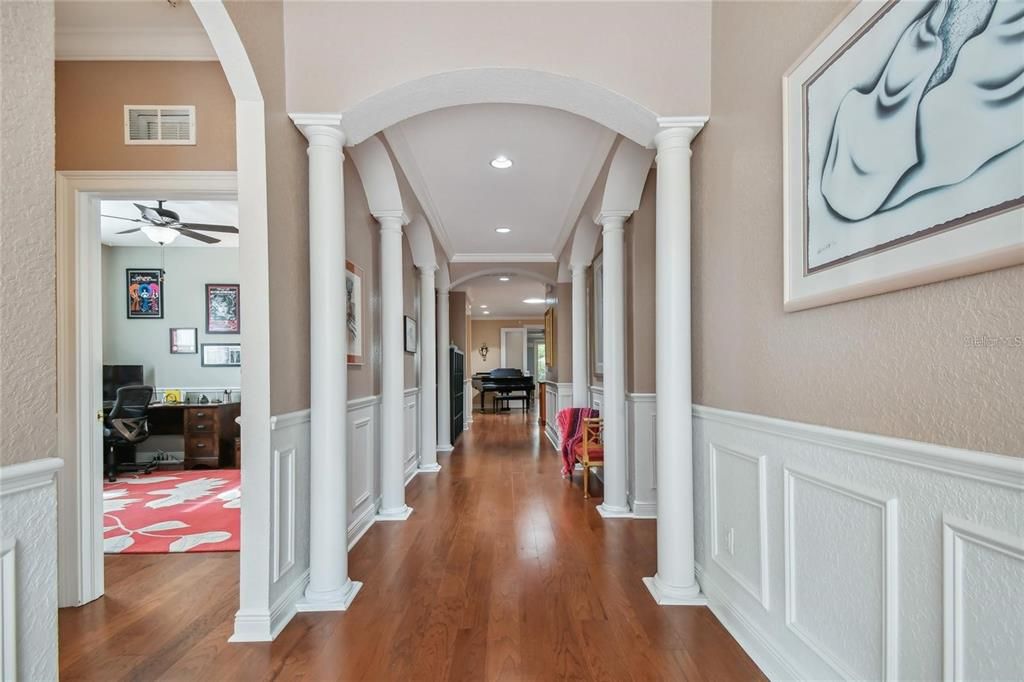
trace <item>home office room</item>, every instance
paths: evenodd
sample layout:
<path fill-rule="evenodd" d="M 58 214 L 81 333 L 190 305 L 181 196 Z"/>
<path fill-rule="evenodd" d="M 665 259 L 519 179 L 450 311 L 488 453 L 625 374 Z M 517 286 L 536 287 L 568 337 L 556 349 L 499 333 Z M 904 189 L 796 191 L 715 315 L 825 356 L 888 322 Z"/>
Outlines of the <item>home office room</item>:
<path fill-rule="evenodd" d="M 147 553 L 238 550 L 240 499 L 240 407 L 241 322 L 236 201 L 101 201 L 104 447 L 104 552 L 109 553 Z"/>

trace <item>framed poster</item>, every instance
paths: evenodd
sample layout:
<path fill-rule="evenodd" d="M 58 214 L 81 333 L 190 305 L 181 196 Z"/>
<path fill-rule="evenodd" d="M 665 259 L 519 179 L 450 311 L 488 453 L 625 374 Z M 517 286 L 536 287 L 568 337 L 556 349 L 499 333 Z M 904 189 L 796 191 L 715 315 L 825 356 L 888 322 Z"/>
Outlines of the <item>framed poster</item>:
<path fill-rule="evenodd" d="M 347 361 L 348 365 L 361 365 L 363 354 L 363 299 L 362 284 L 363 270 L 350 261 L 346 261 L 345 275 L 346 297 L 346 324 L 348 332 Z"/>
<path fill-rule="evenodd" d="M 404 350 L 408 353 L 415 353 L 417 350 L 417 322 L 408 316 L 404 316 Z"/>
<path fill-rule="evenodd" d="M 207 283 L 205 287 L 206 297 L 206 333 L 211 334 L 240 334 L 240 288 L 238 284 L 213 284 Z"/>
<path fill-rule="evenodd" d="M 1019 1 L 949 3 L 914 0 L 862 0 L 784 76 L 784 198 L 785 310 L 798 310 L 989 270 L 1024 262 L 1024 93 L 1019 80 L 1024 67 L 1024 22 Z"/>
<path fill-rule="evenodd" d="M 126 274 L 127 319 L 160 319 L 164 318 L 163 309 L 164 304 L 161 273 L 161 269 L 134 269 L 128 268 Z"/>
<path fill-rule="evenodd" d="M 240 366 L 241 362 L 240 351 L 240 344 L 202 344 L 201 349 L 201 364 L 205 367 L 235 367 Z"/>
<path fill-rule="evenodd" d="M 194 354 L 198 352 L 197 338 L 198 340 L 197 328 L 172 328 L 170 331 L 170 354 Z"/>

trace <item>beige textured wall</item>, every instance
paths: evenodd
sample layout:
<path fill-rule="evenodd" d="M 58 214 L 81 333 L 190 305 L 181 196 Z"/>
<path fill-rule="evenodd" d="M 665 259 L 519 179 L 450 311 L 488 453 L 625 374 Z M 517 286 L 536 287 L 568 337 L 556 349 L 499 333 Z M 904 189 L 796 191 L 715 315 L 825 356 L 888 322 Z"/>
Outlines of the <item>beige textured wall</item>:
<path fill-rule="evenodd" d="M 310 314 L 307 169 L 306 140 L 288 118 L 285 103 L 284 44 L 281 1 L 251 2 L 230 1 L 226 5 L 253 66 L 265 103 L 269 240 L 270 370 L 272 415 L 309 408 L 309 318 Z"/>
<path fill-rule="evenodd" d="M 286 12 L 290 104 L 299 111 L 342 111 L 383 90 L 429 74 L 473 67 L 514 67 L 535 69 L 574 77 L 596 83 L 631 98 L 662 115 L 697 114 L 707 112 L 710 9 L 708 2 L 681 2 L 455 2 L 288 2 Z"/>
<path fill-rule="evenodd" d="M 363 364 L 359 366 L 350 365 L 348 371 L 348 393 L 350 400 L 380 394 L 380 376 L 377 362 L 380 330 L 379 315 L 379 278 L 380 238 L 379 225 L 370 213 L 362 183 L 352 161 L 347 159 L 344 166 L 346 238 L 346 257 L 363 270 L 363 313 L 364 331 Z"/>
<path fill-rule="evenodd" d="M 845 4 L 817 2 L 724 2 L 713 5 L 712 120 L 694 144 L 694 401 L 701 404 L 822 425 L 1024 457 L 1024 348 L 970 348 L 964 341 L 968 335 L 1010 336 L 1024 334 L 1024 268 L 1016 267 L 790 314 L 782 311 L 782 127 L 781 76 L 837 15 Z"/>
<path fill-rule="evenodd" d="M 655 339 L 655 201 L 656 173 L 652 170 L 649 174 L 643 191 L 639 207 L 627 225 L 625 235 L 625 283 L 626 363 L 626 391 L 633 393 L 654 393 L 656 388 Z"/>
<path fill-rule="evenodd" d="M 56 455 L 56 323 L 51 311 L 55 309 L 54 155 L 54 72 L 54 9 L 52 3 L 0 2 L 0 466 Z"/>
<path fill-rule="evenodd" d="M 62 61 L 56 63 L 56 167 L 60 170 L 234 170 L 236 166 L 235 101 L 219 62 Z M 124 145 L 124 121 L 123 106 L 128 104 L 153 104 L 196 105 L 196 145 Z"/>

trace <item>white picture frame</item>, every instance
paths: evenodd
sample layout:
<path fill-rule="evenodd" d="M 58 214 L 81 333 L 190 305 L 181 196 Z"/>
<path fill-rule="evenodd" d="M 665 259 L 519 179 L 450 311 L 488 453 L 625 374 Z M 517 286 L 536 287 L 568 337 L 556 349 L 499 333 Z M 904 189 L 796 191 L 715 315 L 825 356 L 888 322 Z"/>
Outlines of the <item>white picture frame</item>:
<path fill-rule="evenodd" d="M 811 121 L 808 112 L 809 91 L 819 77 L 833 79 L 823 94 L 809 95 L 824 103 L 836 90 L 835 81 L 849 74 L 878 72 L 877 59 L 883 62 L 891 52 L 885 49 L 914 11 L 922 12 L 927 6 L 919 0 L 863 0 L 842 17 L 783 77 L 784 215 L 784 309 L 792 312 L 1024 263 L 1024 164 L 1021 168 L 1021 198 L 986 207 L 916 231 L 898 239 L 878 239 L 878 243 L 829 263 L 811 266 L 808 252 L 814 226 L 807 221 L 818 196 L 808 197 L 809 178 L 819 179 L 809 168 L 821 162 L 807 150 L 820 144 L 823 121 L 836 122 L 836 113 L 822 104 L 819 115 Z M 934 203 L 918 203 L 921 208 L 911 209 L 909 203 L 895 206 L 885 217 L 893 226 L 897 211 L 934 212 Z M 821 260 L 820 252 L 836 243 L 819 241 L 810 257 Z M 923 202 L 935 202 L 938 191 L 923 195 Z M 884 230 L 872 224 L 870 238 Z M 850 90 L 863 84 L 850 79 Z M 840 69 L 839 76 L 828 74 L 834 68 Z M 970 130 L 960 132 L 970 140 Z M 868 41 L 857 51 L 859 41 Z"/>

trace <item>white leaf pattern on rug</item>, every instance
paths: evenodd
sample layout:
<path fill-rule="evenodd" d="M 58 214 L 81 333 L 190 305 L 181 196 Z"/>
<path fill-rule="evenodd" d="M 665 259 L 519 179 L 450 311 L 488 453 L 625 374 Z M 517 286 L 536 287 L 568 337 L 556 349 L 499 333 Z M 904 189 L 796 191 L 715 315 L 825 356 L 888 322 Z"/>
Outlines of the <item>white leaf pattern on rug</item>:
<path fill-rule="evenodd" d="M 142 528 L 138 529 L 138 532 L 148 532 L 170 530 L 175 529 L 188 528 L 190 525 L 178 520 L 168 520 L 151 524 Z"/>
<path fill-rule="evenodd" d="M 130 504 L 141 501 L 139 498 L 128 498 L 124 496 L 128 494 L 128 490 L 111 490 L 103 492 L 103 507 L 104 513 L 107 513 L 124 510 Z"/>
<path fill-rule="evenodd" d="M 171 543 L 169 549 L 170 552 L 185 552 L 199 545 L 206 544 L 223 542 L 231 538 L 231 533 L 224 531 L 213 531 L 209 532 L 186 535 Z"/>
<path fill-rule="evenodd" d="M 224 491 L 218 494 L 216 498 L 227 501 L 223 504 L 223 508 L 229 509 L 234 508 L 240 508 L 241 504 L 241 493 L 239 488 L 235 488 L 233 489 Z"/>
<path fill-rule="evenodd" d="M 153 491 L 147 494 L 161 497 L 146 503 L 145 507 L 156 509 L 182 504 L 208 495 L 216 489 L 226 484 L 228 480 L 215 478 L 202 478 L 180 483 L 173 488 Z"/>
<path fill-rule="evenodd" d="M 142 485 L 179 480 L 179 477 L 175 476 L 149 476 L 147 477 L 118 478 L 117 483 L 120 484 L 129 484 Z"/>
<path fill-rule="evenodd" d="M 134 539 L 131 534 L 127 534 L 104 539 L 104 553 L 119 553 L 123 551 L 134 544 Z"/>

